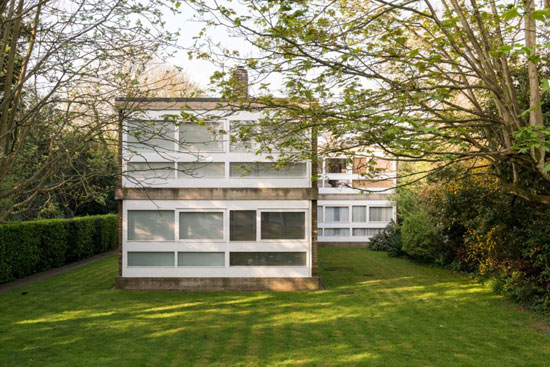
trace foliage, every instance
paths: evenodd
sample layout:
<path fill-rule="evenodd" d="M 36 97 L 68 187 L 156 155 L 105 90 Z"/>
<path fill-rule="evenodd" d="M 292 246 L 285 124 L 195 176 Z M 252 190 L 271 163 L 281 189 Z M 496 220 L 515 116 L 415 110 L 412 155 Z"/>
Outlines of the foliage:
<path fill-rule="evenodd" d="M 231 62 L 247 66 L 253 75 L 260 96 L 255 102 L 280 109 L 271 122 L 283 136 L 314 127 L 327 137 L 323 152 L 370 153 L 375 146 L 405 161 L 436 162 L 430 170 L 417 172 L 420 176 L 433 176 L 455 163 L 492 166 L 485 173 L 496 177 L 502 190 L 525 199 L 550 204 L 550 193 L 531 185 L 533 178 L 550 183 L 550 160 L 548 156 L 550 135 L 548 115 L 542 113 L 543 106 L 549 104 L 548 81 L 550 2 L 545 2 L 542 9 L 532 0 L 506 4 L 491 0 L 487 2 L 433 1 L 333 1 L 311 0 L 266 2 L 261 0 L 247 1 L 246 5 L 212 4 L 206 0 L 188 1 L 201 15 L 206 27 L 196 39 L 196 57 L 213 59 L 226 64 Z M 249 42 L 252 48 L 233 50 L 227 42 L 218 42 L 210 31 L 221 27 Z M 290 104 L 273 98 L 267 78 L 278 73 Z M 227 73 L 219 73 L 213 77 L 224 95 L 232 95 Z"/>
<path fill-rule="evenodd" d="M 402 250 L 409 256 L 415 259 L 434 262 L 440 262 L 439 254 L 440 254 L 441 243 L 437 235 L 437 231 L 435 227 L 432 223 L 426 211 L 419 209 L 419 211 L 406 216 L 402 225 Z"/>
<path fill-rule="evenodd" d="M 118 258 L 114 256 L 55 277 L 0 295 L 0 366 L 77 366 L 81 367 L 190 366 L 234 367 L 285 366 L 316 367 L 444 366 L 449 367 L 482 366 L 546 366 L 550 357 L 550 335 L 545 331 L 545 320 L 531 313 L 523 312 L 485 287 L 467 277 L 442 269 L 424 266 L 364 249 L 339 249 L 319 248 L 320 274 L 327 289 L 316 292 L 152 292 L 118 291 L 111 289 L 118 270 Z"/>
<path fill-rule="evenodd" d="M 402 248 L 401 227 L 392 221 L 389 225 L 384 228 L 381 232 L 371 237 L 368 242 L 368 248 L 375 251 L 386 251 L 390 256 L 397 257 L 403 254 Z"/>
<path fill-rule="evenodd" d="M 118 224 L 116 215 L 105 215 L 76 218 L 68 220 L 64 219 L 55 219 L 12 223 L 0 225 L 0 283 L 23 277 L 34 273 L 43 271 L 117 248 L 118 242 Z"/>

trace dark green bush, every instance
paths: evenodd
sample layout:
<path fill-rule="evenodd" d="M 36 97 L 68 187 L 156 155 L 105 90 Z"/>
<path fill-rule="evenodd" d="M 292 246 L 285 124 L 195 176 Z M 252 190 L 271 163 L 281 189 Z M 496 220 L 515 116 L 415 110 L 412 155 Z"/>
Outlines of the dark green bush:
<path fill-rule="evenodd" d="M 386 251 L 391 256 L 397 257 L 402 255 L 401 227 L 392 221 L 386 228 L 375 236 L 371 237 L 367 245 L 369 249 L 376 251 Z"/>
<path fill-rule="evenodd" d="M 105 215 L 68 219 L 56 219 L 4 224 L 0 226 L 0 283 L 23 277 L 35 273 L 87 258 L 94 255 L 117 248 L 118 243 L 117 226 L 117 215 Z"/>

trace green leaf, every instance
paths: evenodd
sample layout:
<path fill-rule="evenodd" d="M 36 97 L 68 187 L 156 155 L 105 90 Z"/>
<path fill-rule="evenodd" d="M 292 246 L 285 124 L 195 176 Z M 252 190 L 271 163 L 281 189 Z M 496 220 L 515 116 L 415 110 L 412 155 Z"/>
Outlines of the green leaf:
<path fill-rule="evenodd" d="M 503 13 L 503 17 L 505 21 L 508 21 L 520 15 L 517 8 L 512 8 L 507 10 Z"/>

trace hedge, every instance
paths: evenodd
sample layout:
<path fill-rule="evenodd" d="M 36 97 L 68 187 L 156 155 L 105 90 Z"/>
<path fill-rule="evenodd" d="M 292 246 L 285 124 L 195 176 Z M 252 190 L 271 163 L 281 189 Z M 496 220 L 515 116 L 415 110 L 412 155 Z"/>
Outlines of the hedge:
<path fill-rule="evenodd" d="M 101 215 L 67 219 L 59 219 L 43 220 L 4 224 L 0 225 L 0 283 L 24 277 L 34 273 L 43 271 L 87 258 L 117 248 L 118 244 L 117 223 L 117 215 Z"/>

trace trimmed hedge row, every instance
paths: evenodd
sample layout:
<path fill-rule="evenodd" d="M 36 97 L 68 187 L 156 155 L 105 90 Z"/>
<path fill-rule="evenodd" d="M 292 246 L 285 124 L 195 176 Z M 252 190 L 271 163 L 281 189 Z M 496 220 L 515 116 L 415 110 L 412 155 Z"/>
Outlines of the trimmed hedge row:
<path fill-rule="evenodd" d="M 118 223 L 116 215 L 101 215 L 67 219 L 59 219 L 43 220 L 4 224 L 0 225 L 0 283 L 24 277 L 34 273 L 57 267 L 117 248 L 118 244 Z"/>

